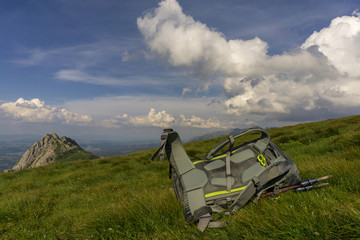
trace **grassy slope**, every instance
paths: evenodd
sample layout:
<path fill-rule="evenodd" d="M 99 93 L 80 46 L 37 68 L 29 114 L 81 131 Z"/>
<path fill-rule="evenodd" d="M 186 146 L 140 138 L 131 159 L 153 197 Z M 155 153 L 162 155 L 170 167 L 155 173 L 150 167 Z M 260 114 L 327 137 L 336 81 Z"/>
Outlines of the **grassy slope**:
<path fill-rule="evenodd" d="M 276 202 L 269 198 L 263 199 L 258 204 L 250 203 L 233 216 L 226 216 L 222 220 L 230 223 L 227 227 L 220 229 L 208 229 L 203 234 L 195 235 L 195 225 L 189 225 L 184 220 L 181 206 L 177 201 L 173 192 L 169 190 L 173 183 L 167 178 L 168 162 L 151 162 L 149 159 L 154 150 L 144 151 L 120 157 L 111 157 L 102 159 L 55 163 L 48 166 L 11 173 L 0 173 L 0 239 L 179 239 L 194 238 L 205 239 L 338 239 L 360 238 L 360 115 L 345 118 L 304 124 L 269 130 L 272 140 L 295 161 L 304 179 L 332 174 L 329 187 L 302 193 L 286 192 Z M 219 139 L 185 144 L 187 153 L 200 156 L 218 143 Z"/>
<path fill-rule="evenodd" d="M 58 161 L 75 161 L 80 159 L 81 160 L 90 160 L 100 158 L 100 157 L 90 152 L 88 152 L 82 149 L 73 149 L 75 150 L 71 150 L 64 153 L 58 153 L 57 160 Z"/>

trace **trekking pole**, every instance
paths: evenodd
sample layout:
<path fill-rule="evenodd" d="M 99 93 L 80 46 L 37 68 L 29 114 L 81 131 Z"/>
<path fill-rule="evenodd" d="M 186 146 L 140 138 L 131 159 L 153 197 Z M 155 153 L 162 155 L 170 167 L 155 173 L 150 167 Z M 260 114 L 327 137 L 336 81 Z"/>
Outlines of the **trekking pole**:
<path fill-rule="evenodd" d="M 295 191 L 309 191 L 313 189 L 314 188 L 318 188 L 323 187 L 328 185 L 330 183 L 324 183 L 313 185 L 313 184 L 318 182 L 319 181 L 325 180 L 331 178 L 332 176 L 333 175 L 328 175 L 323 177 L 310 179 L 302 181 L 300 184 L 290 186 L 282 188 L 280 188 L 278 192 L 279 194 L 287 191 L 292 189 Z M 263 197 L 269 196 L 274 194 L 274 192 L 268 192 L 261 195 Z"/>
<path fill-rule="evenodd" d="M 317 182 L 320 181 L 328 179 L 332 177 L 332 175 L 328 175 L 326 176 L 314 179 L 310 179 L 303 181 L 300 183 L 301 187 L 305 187 L 311 185 L 312 185 Z"/>
<path fill-rule="evenodd" d="M 323 187 L 329 185 L 329 183 L 322 183 L 314 185 L 309 185 L 304 187 L 300 187 L 293 190 L 295 191 L 309 191 L 313 189 L 314 188 L 318 188 Z"/>

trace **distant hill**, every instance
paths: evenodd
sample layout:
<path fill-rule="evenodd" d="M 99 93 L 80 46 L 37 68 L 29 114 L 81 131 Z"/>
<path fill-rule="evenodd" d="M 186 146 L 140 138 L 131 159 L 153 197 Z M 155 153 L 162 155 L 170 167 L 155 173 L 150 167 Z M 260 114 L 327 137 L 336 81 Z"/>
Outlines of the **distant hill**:
<path fill-rule="evenodd" d="M 50 164 L 54 162 L 74 160 L 95 159 L 100 157 L 92 153 L 88 152 L 83 149 L 77 144 L 75 140 L 68 138 L 64 136 L 60 138 L 56 133 L 52 134 L 46 134 L 41 140 L 36 142 L 27 150 L 19 161 L 14 165 L 12 169 L 5 171 L 15 171 L 23 169 L 31 168 L 35 168 L 40 166 L 44 166 Z"/>

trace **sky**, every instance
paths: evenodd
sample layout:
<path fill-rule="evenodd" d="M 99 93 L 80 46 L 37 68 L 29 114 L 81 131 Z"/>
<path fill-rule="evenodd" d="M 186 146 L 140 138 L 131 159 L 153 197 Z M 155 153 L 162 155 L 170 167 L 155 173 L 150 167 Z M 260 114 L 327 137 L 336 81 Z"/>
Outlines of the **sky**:
<path fill-rule="evenodd" d="M 222 129 L 255 127 L 274 127 L 360 114 L 360 1 L 310 0 L 299 1 L 291 0 L 194 1 L 188 0 L 36 0 L 16 0 L 0 2 L 0 116 L 0 135 L 34 134 L 39 135 L 55 132 L 59 135 L 80 138 L 109 139 L 122 141 L 142 139 L 158 139 L 163 128 L 171 127 L 187 138 Z"/>

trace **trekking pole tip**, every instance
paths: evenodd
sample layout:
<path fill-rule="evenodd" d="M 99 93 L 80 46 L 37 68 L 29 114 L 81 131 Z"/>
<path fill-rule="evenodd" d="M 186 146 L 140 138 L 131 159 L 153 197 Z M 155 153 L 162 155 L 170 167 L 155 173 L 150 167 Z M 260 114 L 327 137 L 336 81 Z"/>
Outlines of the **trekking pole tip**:
<path fill-rule="evenodd" d="M 332 177 L 332 175 L 326 175 L 328 176 L 324 176 L 316 179 L 318 181 L 320 181 L 328 179 Z"/>

